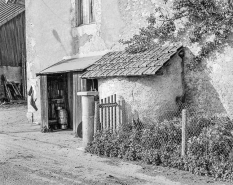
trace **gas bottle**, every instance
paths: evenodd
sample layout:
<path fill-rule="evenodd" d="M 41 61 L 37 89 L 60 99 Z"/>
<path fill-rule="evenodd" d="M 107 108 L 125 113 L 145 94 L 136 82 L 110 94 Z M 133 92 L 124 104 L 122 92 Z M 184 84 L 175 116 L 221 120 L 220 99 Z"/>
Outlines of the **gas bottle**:
<path fill-rule="evenodd" d="M 67 111 L 65 109 L 61 109 L 59 110 L 58 111 L 58 123 L 62 125 L 67 125 Z"/>

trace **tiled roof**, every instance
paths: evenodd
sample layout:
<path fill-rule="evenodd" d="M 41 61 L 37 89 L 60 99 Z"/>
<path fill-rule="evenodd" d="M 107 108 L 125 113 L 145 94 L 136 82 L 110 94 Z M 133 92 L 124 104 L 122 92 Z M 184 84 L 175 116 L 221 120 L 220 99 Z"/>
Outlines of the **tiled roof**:
<path fill-rule="evenodd" d="M 92 65 L 87 70 L 82 76 L 82 78 L 101 78 L 105 77 L 128 76 L 134 76 L 149 75 L 153 75 L 180 49 L 183 47 L 181 46 L 168 46 L 166 47 L 155 47 L 142 53 L 134 54 L 130 54 L 125 51 L 110 52 L 106 54 Z"/>
<path fill-rule="evenodd" d="M 1 26 L 7 22 L 21 13 L 25 10 L 25 7 L 24 6 L 15 4 L 8 3 L 7 4 L 5 0 L 0 0 L 0 26 Z"/>

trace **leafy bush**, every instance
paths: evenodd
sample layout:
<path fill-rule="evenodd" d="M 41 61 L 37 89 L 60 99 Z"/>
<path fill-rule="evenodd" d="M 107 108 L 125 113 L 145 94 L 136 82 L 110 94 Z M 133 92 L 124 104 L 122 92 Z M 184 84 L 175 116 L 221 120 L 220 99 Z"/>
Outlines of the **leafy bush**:
<path fill-rule="evenodd" d="M 144 125 L 138 120 L 133 122 L 133 125 L 126 124 L 121 127 L 119 133 L 113 133 L 109 130 L 95 133 L 94 140 L 86 147 L 86 151 L 94 154 L 122 158 L 134 161 L 138 160 L 142 160 L 148 163 L 158 164 L 162 162 L 161 161 L 159 155 L 163 156 L 162 160 L 168 157 L 164 157 L 170 155 L 177 147 L 181 142 L 181 133 L 180 120 L 165 121 L 156 125 Z M 163 155 L 161 155 L 161 151 L 163 151 Z"/>
<path fill-rule="evenodd" d="M 94 154 L 107 156 L 108 157 L 115 157 L 122 158 L 133 161 L 142 161 L 148 164 L 159 165 L 176 168 L 182 170 L 188 171 L 198 175 L 210 176 L 219 179 L 233 181 L 233 136 L 231 131 L 233 128 L 232 122 L 229 118 L 221 117 L 214 117 L 210 118 L 200 117 L 196 118 L 194 117 L 189 119 L 188 133 L 190 137 L 187 146 L 187 156 L 181 156 L 181 119 L 175 119 L 151 125 L 142 124 L 139 120 L 134 121 L 132 125 L 125 125 L 120 128 L 119 132 L 115 133 L 109 130 L 96 133 L 94 141 L 87 146 L 86 151 Z"/>

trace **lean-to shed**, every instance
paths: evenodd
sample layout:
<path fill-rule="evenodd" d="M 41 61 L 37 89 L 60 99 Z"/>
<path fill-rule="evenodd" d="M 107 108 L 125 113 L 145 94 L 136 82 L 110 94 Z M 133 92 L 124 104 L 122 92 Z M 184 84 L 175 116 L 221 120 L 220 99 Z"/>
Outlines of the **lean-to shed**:
<path fill-rule="evenodd" d="M 25 8 L 23 5 L 8 3 L 4 0 L 0 0 L 0 76 L 5 75 L 8 80 L 15 83 L 19 88 L 21 90 L 21 94 L 26 97 L 26 48 L 25 25 Z M 4 90 L 4 86 L 3 83 L 0 83 L 0 98 L 6 98 L 6 94 Z"/>
<path fill-rule="evenodd" d="M 91 80 L 81 79 L 81 76 L 86 69 L 88 67 L 101 58 L 101 56 L 90 56 L 81 58 L 75 57 L 65 59 L 43 70 L 36 75 L 40 77 L 40 90 L 41 124 L 43 130 L 50 129 L 58 129 L 62 126 L 59 122 L 59 116 L 56 112 L 61 108 L 67 112 L 67 128 L 73 129 L 74 133 L 80 135 L 81 130 L 82 114 L 81 97 L 77 96 L 77 92 L 84 91 L 90 91 L 98 88 L 95 80 Z"/>
<path fill-rule="evenodd" d="M 98 88 L 100 99 L 105 98 L 114 94 L 119 98 L 124 99 L 126 106 L 126 119 L 129 123 L 134 118 L 139 118 L 145 121 L 154 121 L 158 119 L 164 118 L 172 113 L 177 113 L 179 110 L 179 105 L 184 93 L 184 75 L 183 58 L 184 52 L 182 46 L 168 46 L 164 47 L 155 47 L 142 53 L 132 54 L 123 51 L 109 52 L 87 69 L 87 70 L 81 77 L 85 79 L 98 79 Z"/>

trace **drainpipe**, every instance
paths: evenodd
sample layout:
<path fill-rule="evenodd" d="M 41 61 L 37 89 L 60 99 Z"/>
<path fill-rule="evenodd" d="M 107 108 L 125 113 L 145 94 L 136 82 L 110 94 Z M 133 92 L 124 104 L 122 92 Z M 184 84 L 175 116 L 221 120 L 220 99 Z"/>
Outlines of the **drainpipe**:
<path fill-rule="evenodd" d="M 179 58 L 180 56 L 182 60 L 181 64 L 182 68 L 182 74 L 181 72 L 182 80 L 182 84 L 183 92 L 182 103 L 186 102 L 185 101 L 186 90 L 185 75 L 185 67 L 184 62 L 185 64 L 185 58 L 184 60 L 185 56 L 185 52 L 183 48 L 180 52 L 179 50 L 178 56 L 179 54 Z"/>
<path fill-rule="evenodd" d="M 98 92 L 96 91 L 88 91 L 84 92 L 78 92 L 77 95 L 82 97 L 82 127 L 83 143 L 83 147 L 85 148 L 89 142 L 93 141 L 94 131 L 94 96 L 97 96 L 98 94 Z"/>

